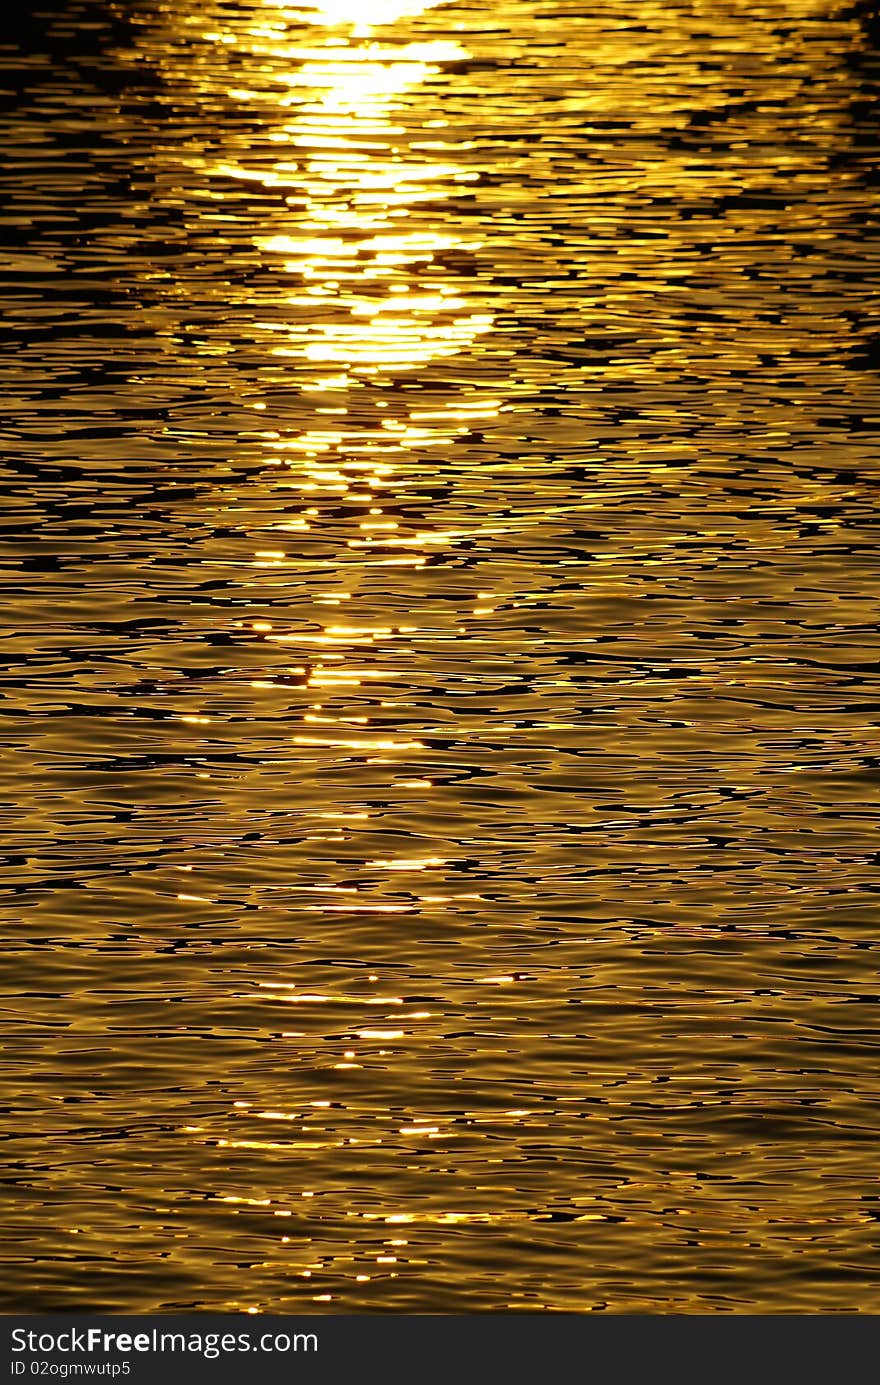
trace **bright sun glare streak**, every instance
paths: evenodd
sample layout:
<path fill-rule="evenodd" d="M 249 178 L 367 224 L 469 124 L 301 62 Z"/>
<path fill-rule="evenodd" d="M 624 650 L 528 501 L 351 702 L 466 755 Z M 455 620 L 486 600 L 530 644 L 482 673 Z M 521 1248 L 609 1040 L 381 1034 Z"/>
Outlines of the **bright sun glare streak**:
<path fill-rule="evenodd" d="M 270 164 L 247 157 L 215 164 L 210 171 L 221 198 L 223 185 L 258 182 L 302 209 L 289 219 L 289 233 L 254 237 L 255 245 L 291 279 L 287 314 L 255 323 L 267 335 L 269 356 L 299 364 L 302 388 L 313 388 L 329 368 L 344 389 L 353 379 L 411 370 L 431 361 L 457 355 L 491 327 L 493 315 L 476 309 L 459 283 L 437 270 L 437 254 L 471 254 L 476 249 L 445 224 L 440 232 L 410 222 L 424 202 L 433 205 L 469 185 L 475 174 L 448 156 L 457 146 L 438 143 L 445 157 L 436 158 L 419 140 L 410 145 L 406 127 L 414 119 L 421 138 L 424 117 L 420 92 L 427 80 L 443 75 L 443 64 L 468 57 L 460 42 L 441 33 L 423 37 L 396 32 L 380 42 L 371 29 L 418 15 L 445 0 L 322 0 L 318 5 L 294 9 L 263 5 L 260 23 L 205 36 L 233 53 L 244 84 L 231 93 L 239 103 L 257 99 L 264 110 L 266 91 L 273 92 L 278 120 L 267 136 L 278 152 Z M 302 25 L 350 27 L 346 36 L 304 35 Z M 432 266 L 430 292 L 419 291 L 426 266 Z M 440 109 L 433 94 L 424 98 L 430 114 Z"/>
<path fill-rule="evenodd" d="M 318 4 L 300 9 L 282 11 L 283 16 L 301 22 L 305 21 L 331 26 L 355 25 L 359 28 L 371 27 L 394 22 L 399 19 L 413 17 L 447 0 L 321 0 Z"/>
<path fill-rule="evenodd" d="M 194 166 L 221 221 L 242 220 L 255 183 L 272 194 L 263 223 L 251 219 L 250 237 L 273 291 L 259 296 L 251 322 L 265 352 L 267 378 L 293 386 L 315 401 L 313 418 L 304 409 L 301 429 L 264 432 L 267 464 L 280 466 L 279 488 L 303 493 L 303 512 L 275 522 L 254 555 L 255 567 L 283 575 L 299 535 L 319 523 L 321 494 L 367 494 L 368 507 L 344 542 L 358 565 L 421 565 L 425 549 L 457 536 L 406 531 L 381 503 L 395 488 L 398 465 L 469 430 L 475 416 L 494 417 L 500 401 L 470 401 L 458 391 L 415 421 L 412 408 L 392 412 L 382 394 L 400 375 L 465 352 L 493 323 L 475 273 L 480 245 L 463 234 L 455 208 L 477 176 L 468 159 L 469 135 L 456 126 L 446 98 L 451 68 L 470 56 L 442 16 L 415 28 L 407 22 L 447 0 L 323 0 L 296 8 L 267 1 L 201 35 L 214 52 L 202 69 L 262 132 L 262 139 L 231 142 Z M 393 633 L 365 637 L 363 629 L 281 632 L 253 624 L 270 644 L 294 644 L 296 667 L 290 670 L 320 703 L 358 694 L 402 676 L 384 650 Z M 330 724 L 323 735 L 294 736 L 296 747 L 391 756 L 423 748 L 419 743 L 372 735 L 340 739 Z M 352 394 L 376 400 L 374 417 L 355 423 L 347 417 Z M 271 675 L 250 684 L 258 692 L 283 693 L 285 682 Z"/>

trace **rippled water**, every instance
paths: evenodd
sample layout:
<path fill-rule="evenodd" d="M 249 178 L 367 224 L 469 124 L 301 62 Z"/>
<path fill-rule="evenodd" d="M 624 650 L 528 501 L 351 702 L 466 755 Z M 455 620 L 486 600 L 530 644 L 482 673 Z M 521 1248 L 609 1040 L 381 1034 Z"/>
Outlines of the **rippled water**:
<path fill-rule="evenodd" d="M 8 32 L 2 52 L 3 446 L 2 903 L 8 964 L 7 1308 L 308 1310 L 880 1311 L 878 1156 L 877 728 L 875 519 L 878 405 L 875 55 L 870 14 L 814 0 L 540 0 L 326 0 L 303 11 L 257 0 L 90 0 L 59 7 Z"/>

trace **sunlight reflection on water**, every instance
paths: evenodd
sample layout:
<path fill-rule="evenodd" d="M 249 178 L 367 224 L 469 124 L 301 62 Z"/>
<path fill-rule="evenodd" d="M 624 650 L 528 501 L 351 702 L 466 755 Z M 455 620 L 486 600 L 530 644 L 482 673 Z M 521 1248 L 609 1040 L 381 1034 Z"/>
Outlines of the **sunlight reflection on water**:
<path fill-rule="evenodd" d="M 91 1 L 88 24 L 61 10 L 2 57 L 6 160 L 5 540 L 8 546 L 3 725 L 4 912 L 12 955 L 15 1271 L 3 1285 L 9 1308 L 330 1310 L 877 1311 L 871 1159 L 874 1113 L 876 694 L 873 551 L 877 365 L 868 298 L 878 256 L 870 173 L 872 60 L 857 18 L 813 1 L 654 5 L 483 3 L 142 3 L 123 13 Z"/>

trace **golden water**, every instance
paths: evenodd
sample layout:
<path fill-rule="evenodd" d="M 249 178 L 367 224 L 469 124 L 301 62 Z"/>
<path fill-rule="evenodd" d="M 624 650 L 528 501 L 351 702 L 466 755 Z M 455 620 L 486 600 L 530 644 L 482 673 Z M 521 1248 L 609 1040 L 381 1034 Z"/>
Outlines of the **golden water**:
<path fill-rule="evenodd" d="M 1 51 L 4 263 L 2 818 L 6 1000 L 7 1308 L 340 1310 L 880 1311 L 877 1167 L 877 748 L 875 502 L 878 469 L 876 148 L 870 23 L 823 0 L 451 0 L 334 0 L 301 10 L 268 0 L 86 0 L 24 22 Z"/>

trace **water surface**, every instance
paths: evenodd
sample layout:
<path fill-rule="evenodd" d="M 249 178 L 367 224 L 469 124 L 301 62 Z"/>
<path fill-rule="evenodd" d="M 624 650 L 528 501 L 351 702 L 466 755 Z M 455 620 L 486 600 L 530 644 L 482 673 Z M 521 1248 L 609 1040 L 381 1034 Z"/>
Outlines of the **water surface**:
<path fill-rule="evenodd" d="M 875 55 L 859 12 L 813 0 L 606 0 L 327 0 L 302 10 L 265 0 L 48 3 L 0 49 L 3 263 L 2 913 L 7 946 L 7 1309 L 759 1312 L 880 1311 L 877 1157 L 877 567 L 878 385 Z"/>

